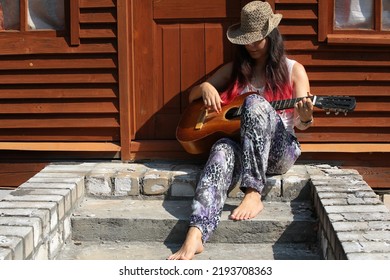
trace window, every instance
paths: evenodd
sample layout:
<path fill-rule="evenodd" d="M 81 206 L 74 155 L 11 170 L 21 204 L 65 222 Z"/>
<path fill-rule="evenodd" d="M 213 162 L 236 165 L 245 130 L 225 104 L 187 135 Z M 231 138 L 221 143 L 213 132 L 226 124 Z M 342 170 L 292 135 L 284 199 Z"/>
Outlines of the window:
<path fill-rule="evenodd" d="M 358 29 L 367 30 L 374 29 L 374 1 L 346 0 L 335 0 L 334 13 L 334 27 L 336 30 L 351 29 Z"/>
<path fill-rule="evenodd" d="M 0 0 L 0 31 L 26 31 L 49 30 L 63 30 L 65 25 L 64 0 Z"/>
<path fill-rule="evenodd" d="M 319 0 L 319 40 L 335 44 L 339 43 L 348 44 L 380 44 L 378 45 L 390 44 L 390 0 Z"/>
<path fill-rule="evenodd" d="M 385 30 L 390 31 L 390 0 L 383 0 L 382 3 L 382 30 Z"/>

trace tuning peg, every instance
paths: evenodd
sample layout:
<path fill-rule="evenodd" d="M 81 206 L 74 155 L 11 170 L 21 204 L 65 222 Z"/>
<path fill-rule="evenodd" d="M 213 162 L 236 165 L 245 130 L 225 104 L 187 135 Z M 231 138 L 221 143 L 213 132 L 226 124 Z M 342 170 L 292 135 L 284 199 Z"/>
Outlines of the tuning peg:
<path fill-rule="evenodd" d="M 336 111 L 335 114 L 336 116 L 339 115 L 339 111 Z"/>
<path fill-rule="evenodd" d="M 328 115 L 330 114 L 330 111 L 328 110 L 325 111 L 327 116 Z"/>

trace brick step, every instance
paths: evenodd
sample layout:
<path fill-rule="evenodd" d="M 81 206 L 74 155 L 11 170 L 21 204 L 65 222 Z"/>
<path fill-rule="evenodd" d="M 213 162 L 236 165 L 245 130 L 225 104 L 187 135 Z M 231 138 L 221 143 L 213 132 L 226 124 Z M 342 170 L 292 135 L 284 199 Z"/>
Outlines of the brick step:
<path fill-rule="evenodd" d="M 191 175 L 200 174 L 187 165 L 166 162 L 128 163 L 99 162 L 73 163 L 53 163 L 11 192 L 0 193 L 0 259 L 55 259 L 65 244 L 73 235 L 71 224 L 76 225 L 78 219 L 80 224 L 88 218 L 95 218 L 94 228 L 85 226 L 86 232 L 79 231 L 79 236 L 96 238 L 101 243 L 99 231 L 108 238 L 103 242 L 150 242 L 148 241 L 126 241 L 129 235 L 144 233 L 149 239 L 153 232 L 157 232 L 153 224 L 164 225 L 163 219 L 166 224 L 157 242 L 177 244 L 179 239 L 183 238 L 190 209 L 189 205 L 193 194 L 177 193 L 172 191 L 193 190 Z M 356 170 L 347 170 L 324 164 L 295 165 L 289 172 L 281 176 L 273 176 L 269 178 L 272 188 L 265 200 L 265 210 L 254 220 L 242 222 L 233 222 L 225 218 L 240 200 L 238 192 L 236 198 L 230 197 L 223 215 L 221 224 L 213 238 L 208 244 L 245 244 L 249 242 L 286 245 L 302 240 L 301 245 L 306 244 L 313 245 L 308 241 L 315 236 L 320 238 L 323 259 L 389 259 L 389 225 L 390 221 L 389 210 Z M 77 210 L 81 204 L 81 209 L 91 208 L 86 201 L 100 203 L 99 199 L 103 199 L 112 204 L 109 208 L 102 204 L 101 212 L 87 211 L 83 214 Z M 95 182 L 102 182 L 106 192 L 96 196 L 91 191 Z M 160 201 L 160 207 L 144 206 L 140 208 L 134 207 L 141 202 L 154 201 Z M 171 218 L 166 219 L 155 209 L 162 209 L 170 214 Z M 122 201 L 123 204 L 133 206 L 129 209 L 122 207 L 112 201 Z M 311 204 L 313 204 L 318 221 L 312 215 Z M 289 240 L 291 231 L 296 239 Z M 133 216 L 132 223 L 124 219 Z M 109 240 L 109 236 L 124 238 Z M 122 210 L 123 217 L 114 212 Z M 181 203 L 187 203 L 184 209 L 180 208 Z M 123 223 L 127 232 L 120 230 Z M 73 239 L 83 244 L 88 241 Z M 156 193 L 144 193 L 149 189 Z M 286 212 L 290 217 L 282 218 Z M 103 211 L 109 219 L 103 218 Z M 112 233 L 112 228 L 120 233 Z M 172 203 L 177 207 L 171 209 Z M 302 212 L 308 215 L 301 217 Z M 137 170 L 145 170 L 137 174 Z M 112 222 L 107 222 L 113 216 Z"/>
<path fill-rule="evenodd" d="M 36 188 L 40 186 L 52 187 L 59 184 L 82 183 L 85 188 L 85 196 L 100 198 L 121 198 L 145 196 L 150 197 L 168 198 L 171 199 L 192 198 L 203 166 L 200 164 L 187 164 L 179 162 L 156 162 L 134 163 L 122 163 L 108 162 L 98 163 L 64 164 L 54 164 L 50 165 L 23 184 L 21 185 L 24 187 Z M 307 166 L 296 164 L 286 174 L 280 175 L 268 176 L 265 188 L 266 195 L 265 200 L 272 201 L 311 200 L 309 181 L 310 177 L 307 170 Z M 238 184 L 229 191 L 228 196 L 232 198 L 242 197 L 243 195 Z"/>
<path fill-rule="evenodd" d="M 102 241 L 141 242 L 158 242 L 181 243 L 185 235 L 191 210 L 191 200 L 161 200 L 105 199 L 86 198 L 74 212 L 71 218 L 72 230 L 72 239 L 78 241 Z M 218 229 L 210 239 L 209 243 L 294 243 L 315 243 L 317 239 L 317 221 L 313 212 L 312 205 L 308 202 L 265 202 L 265 210 L 253 220 L 237 222 L 228 219 L 229 214 L 238 204 L 240 200 L 236 199 L 227 199 Z"/>
<path fill-rule="evenodd" d="M 86 196 L 104 198 L 114 197 L 149 196 L 156 196 L 173 199 L 180 198 L 190 198 L 194 196 L 195 189 L 203 166 L 198 164 L 168 163 L 155 162 L 136 164 L 110 163 L 112 164 L 95 164 L 85 176 L 85 182 Z M 305 165 L 295 165 L 286 173 L 282 175 L 269 175 L 266 182 L 265 191 L 267 200 L 277 201 L 306 200 L 310 200 L 309 179 L 309 175 Z M 238 184 L 228 192 L 228 197 L 235 198 L 243 196 Z M 56 165 L 50 168 L 46 168 L 46 172 L 54 172 L 58 171 Z M 65 171 L 63 166 L 58 168 L 63 172 Z"/>
<path fill-rule="evenodd" d="M 187 230 L 189 216 L 191 212 L 191 200 L 173 200 L 151 199 L 147 200 L 133 199 L 102 199 L 86 197 L 72 215 L 71 219 L 72 231 L 72 239 L 59 254 L 57 259 L 61 260 L 74 259 L 104 259 L 109 260 L 116 259 L 145 260 L 164 259 L 179 248 L 183 241 Z M 317 221 L 313 212 L 312 206 L 309 201 L 293 202 L 264 202 L 265 207 L 261 214 L 253 220 L 236 222 L 229 220 L 227 215 L 240 203 L 239 199 L 228 198 L 218 228 L 205 247 L 205 252 L 194 258 L 200 260 L 209 259 L 228 260 L 252 259 L 267 260 L 280 259 L 299 260 L 320 259 L 317 243 Z"/>
<path fill-rule="evenodd" d="M 82 241 L 70 242 L 60 253 L 56 259 L 59 260 L 163 260 L 180 248 L 179 244 L 172 243 L 152 242 L 146 242 Z M 256 243 L 250 244 L 214 243 L 206 243 L 204 252 L 195 256 L 193 260 L 317 260 L 321 259 L 317 247 L 312 244 L 300 243 L 266 243 L 260 244 Z"/>

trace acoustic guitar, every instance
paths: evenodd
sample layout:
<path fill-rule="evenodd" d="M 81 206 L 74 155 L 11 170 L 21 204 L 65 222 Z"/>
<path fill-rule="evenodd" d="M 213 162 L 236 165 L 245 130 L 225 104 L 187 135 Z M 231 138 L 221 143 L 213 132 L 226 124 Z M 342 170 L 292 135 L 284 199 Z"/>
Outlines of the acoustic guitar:
<path fill-rule="evenodd" d="M 188 153 L 195 154 L 200 154 L 208 151 L 217 140 L 224 137 L 228 137 L 238 139 L 240 128 L 240 118 L 243 102 L 246 97 L 251 94 L 258 94 L 255 92 L 250 92 L 238 96 L 231 102 L 223 107 L 219 114 L 212 110 L 206 110 L 202 99 L 194 100 L 185 110 L 180 120 L 176 130 L 176 138 L 182 146 Z M 355 98 L 346 96 L 310 96 L 315 107 L 323 109 L 328 113 L 333 112 L 337 114 L 340 112 L 347 114 L 355 109 L 356 103 Z M 295 104 L 303 98 L 290 99 L 274 101 L 270 103 L 275 110 L 280 110 L 293 108 Z"/>

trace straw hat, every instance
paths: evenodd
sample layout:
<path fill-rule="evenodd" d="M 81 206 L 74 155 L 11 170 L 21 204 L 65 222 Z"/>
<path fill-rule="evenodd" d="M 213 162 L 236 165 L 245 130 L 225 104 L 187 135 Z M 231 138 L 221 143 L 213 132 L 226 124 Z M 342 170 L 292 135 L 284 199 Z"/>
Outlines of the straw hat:
<path fill-rule="evenodd" d="M 246 45 L 260 40 L 266 37 L 273 29 L 277 27 L 280 22 L 282 18 L 282 14 L 274 14 L 271 7 L 268 2 L 258 1 L 252 1 L 243 7 L 241 11 L 241 22 L 233 25 L 228 28 L 227 33 L 227 37 L 232 44 Z"/>

